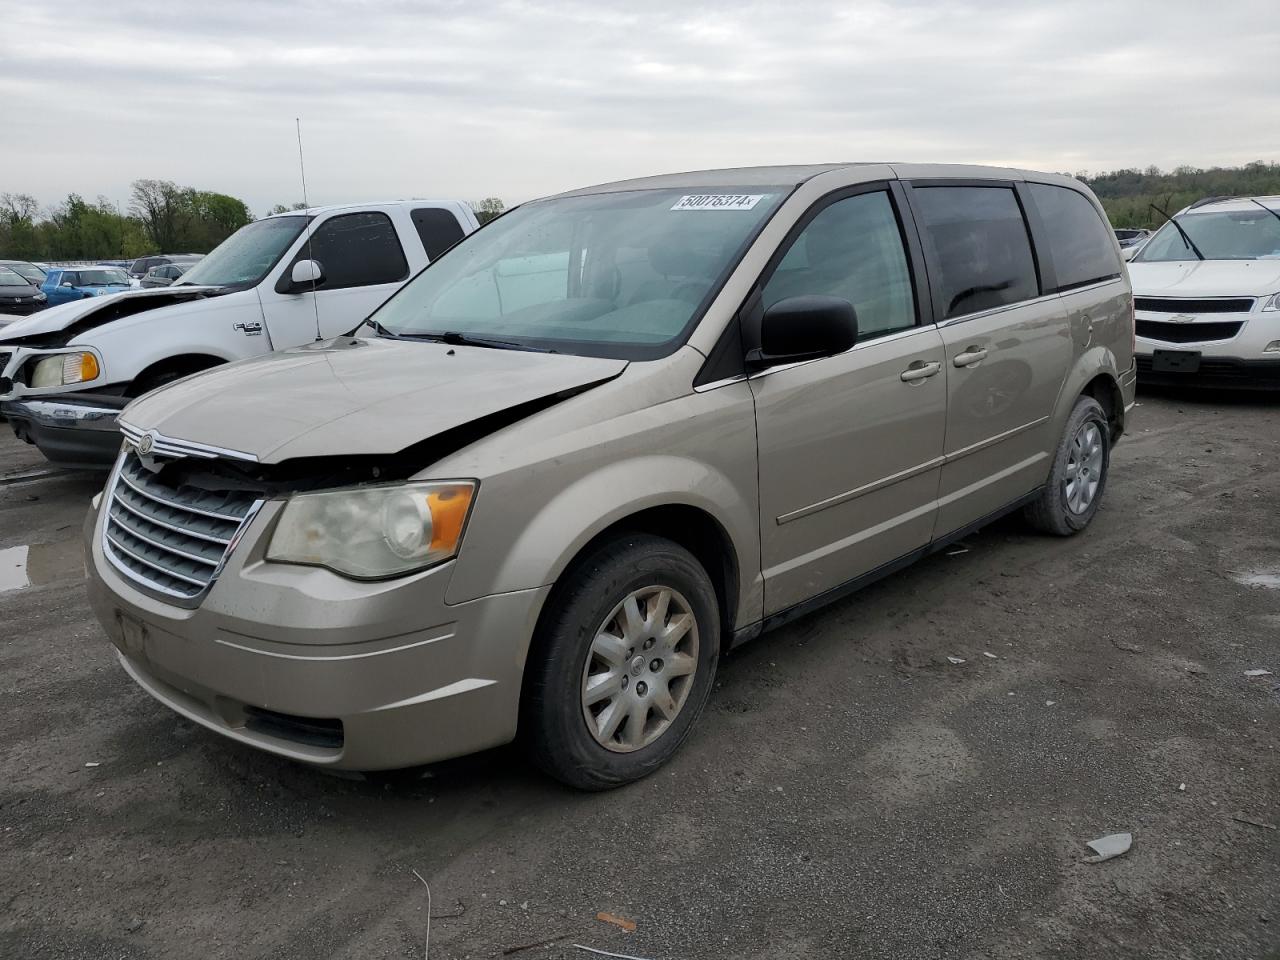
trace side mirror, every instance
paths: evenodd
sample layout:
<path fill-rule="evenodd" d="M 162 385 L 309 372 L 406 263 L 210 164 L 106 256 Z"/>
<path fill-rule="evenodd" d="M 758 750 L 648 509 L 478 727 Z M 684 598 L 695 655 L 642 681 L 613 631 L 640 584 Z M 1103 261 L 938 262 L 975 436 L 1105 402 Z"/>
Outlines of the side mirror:
<path fill-rule="evenodd" d="M 1122 248 L 1121 252 L 1123 260 L 1127 262 L 1131 260 L 1137 252 L 1137 245 L 1133 246 Z"/>
<path fill-rule="evenodd" d="M 322 284 L 325 279 L 323 268 L 319 261 L 308 259 L 303 259 L 294 264 L 290 275 L 291 287 L 295 293 Z"/>
<path fill-rule="evenodd" d="M 64 281 L 61 283 L 61 287 L 66 288 L 74 288 L 74 284 L 70 281 Z"/>
<path fill-rule="evenodd" d="M 856 313 L 851 303 L 841 298 L 826 296 L 808 295 L 793 297 L 778 301 L 764 312 L 760 330 L 760 348 L 747 358 L 754 366 L 766 366 L 784 362 L 828 356 L 844 352 L 854 345 L 858 336 Z"/>

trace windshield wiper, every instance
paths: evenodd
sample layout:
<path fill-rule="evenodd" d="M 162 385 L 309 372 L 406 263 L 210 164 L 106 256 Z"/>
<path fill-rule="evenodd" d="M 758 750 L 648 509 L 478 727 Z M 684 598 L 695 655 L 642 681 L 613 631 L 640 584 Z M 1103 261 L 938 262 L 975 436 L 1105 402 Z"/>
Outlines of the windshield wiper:
<path fill-rule="evenodd" d="M 1181 225 L 1171 216 L 1159 207 L 1152 203 L 1150 206 L 1165 217 L 1167 222 L 1173 225 L 1188 246 L 1196 255 L 1199 260 L 1203 261 L 1206 259 L 1203 254 L 1191 239 L 1189 235 Z"/>
<path fill-rule="evenodd" d="M 454 331 L 447 331 L 439 333 L 405 333 L 392 335 L 406 339 L 418 339 L 454 345 L 472 346 L 476 347 L 546 353 L 555 353 L 555 350 L 505 340 L 475 336 Z"/>
<path fill-rule="evenodd" d="M 355 335 L 363 326 L 371 326 L 379 336 L 394 338 L 398 337 L 377 321 L 371 318 L 367 318 L 362 320 L 356 327 L 344 334 L 344 336 L 350 337 Z"/>
<path fill-rule="evenodd" d="M 1247 198 L 1253 203 L 1260 207 L 1275 217 L 1280 221 L 1280 213 L 1273 209 L 1263 204 L 1254 198 Z"/>

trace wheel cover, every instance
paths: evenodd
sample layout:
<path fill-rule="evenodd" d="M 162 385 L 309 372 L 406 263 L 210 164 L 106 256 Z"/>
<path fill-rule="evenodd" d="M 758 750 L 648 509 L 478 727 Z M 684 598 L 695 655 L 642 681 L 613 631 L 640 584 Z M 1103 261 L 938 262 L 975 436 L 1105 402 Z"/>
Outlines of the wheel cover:
<path fill-rule="evenodd" d="M 643 748 L 663 736 L 687 703 L 698 670 L 699 632 L 696 618 L 688 601 L 680 592 L 668 586 L 652 585 L 633 590 L 616 605 L 595 632 L 583 669 L 581 692 L 582 711 L 588 729 L 595 741 L 612 752 L 627 753 Z"/>
<path fill-rule="evenodd" d="M 1101 431 L 1096 421 L 1090 420 L 1078 426 L 1069 445 L 1063 487 L 1064 499 L 1069 510 L 1076 515 L 1084 514 L 1093 503 L 1102 479 L 1103 463 L 1103 440 Z"/>

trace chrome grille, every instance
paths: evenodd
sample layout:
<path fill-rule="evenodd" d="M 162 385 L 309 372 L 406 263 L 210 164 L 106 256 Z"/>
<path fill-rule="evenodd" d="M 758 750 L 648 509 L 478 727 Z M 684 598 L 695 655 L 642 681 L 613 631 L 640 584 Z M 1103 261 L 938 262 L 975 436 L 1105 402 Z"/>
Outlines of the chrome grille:
<path fill-rule="evenodd" d="M 103 551 L 122 573 L 144 586 L 168 596 L 188 601 L 197 599 L 209 588 L 245 525 L 261 503 L 252 493 L 240 491 L 208 491 L 185 485 L 174 485 L 146 468 L 132 449 L 125 453 L 115 473 L 106 502 L 107 515 L 103 528 Z"/>

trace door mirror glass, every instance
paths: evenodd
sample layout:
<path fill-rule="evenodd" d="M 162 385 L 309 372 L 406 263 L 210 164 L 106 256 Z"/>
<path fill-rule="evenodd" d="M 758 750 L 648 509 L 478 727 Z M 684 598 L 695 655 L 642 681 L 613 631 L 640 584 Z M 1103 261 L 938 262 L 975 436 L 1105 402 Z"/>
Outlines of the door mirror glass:
<path fill-rule="evenodd" d="M 74 284 L 70 281 L 62 281 L 61 286 L 65 288 L 73 288 Z"/>
<path fill-rule="evenodd" d="M 842 298 L 822 295 L 800 295 L 777 301 L 764 312 L 761 324 L 760 347 L 755 362 L 767 364 L 833 355 L 850 349 L 857 341 L 858 327 L 855 309 L 849 301 Z"/>
<path fill-rule="evenodd" d="M 316 260 L 304 259 L 294 264 L 291 274 L 291 283 L 295 291 L 322 284 L 325 278 L 324 272 L 320 263 Z"/>

